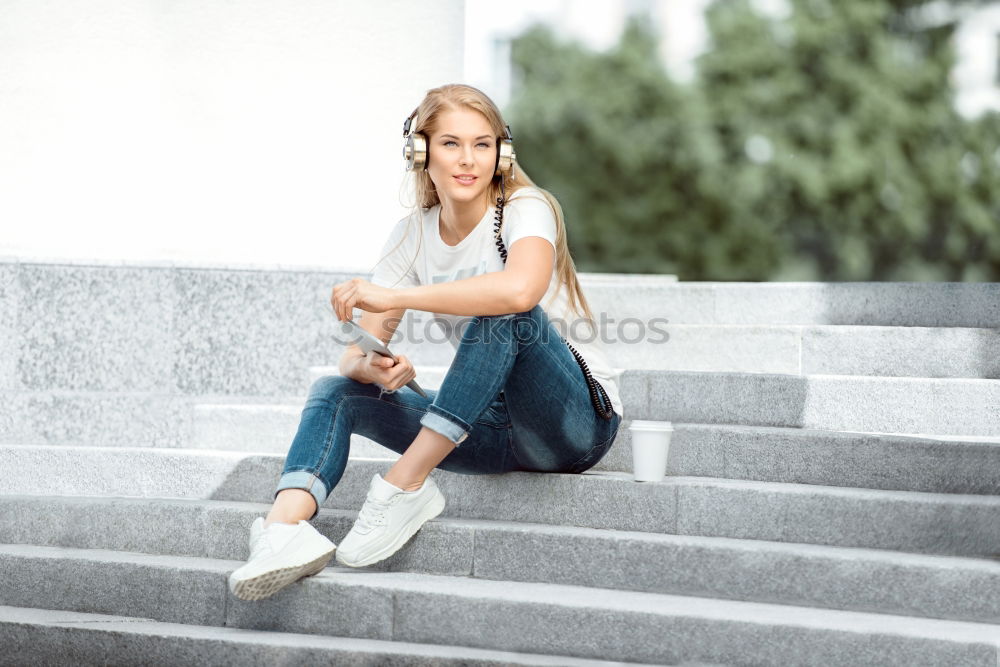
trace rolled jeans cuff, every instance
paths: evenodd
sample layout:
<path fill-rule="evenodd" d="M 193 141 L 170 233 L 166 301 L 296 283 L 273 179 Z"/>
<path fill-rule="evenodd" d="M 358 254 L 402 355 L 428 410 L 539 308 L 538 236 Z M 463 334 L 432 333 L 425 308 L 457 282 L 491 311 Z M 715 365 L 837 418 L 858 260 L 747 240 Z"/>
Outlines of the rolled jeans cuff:
<path fill-rule="evenodd" d="M 303 470 L 283 473 L 279 481 L 275 492 L 275 496 L 279 492 L 286 489 L 300 489 L 309 492 L 314 498 L 316 502 L 316 511 L 310 519 L 314 518 L 318 512 L 320 507 L 327 497 L 328 491 L 325 484 L 318 476 L 311 472 Z"/>
<path fill-rule="evenodd" d="M 432 404 L 428 406 L 426 414 L 420 420 L 421 425 L 431 429 L 447 438 L 457 446 L 468 437 L 471 425 Z"/>

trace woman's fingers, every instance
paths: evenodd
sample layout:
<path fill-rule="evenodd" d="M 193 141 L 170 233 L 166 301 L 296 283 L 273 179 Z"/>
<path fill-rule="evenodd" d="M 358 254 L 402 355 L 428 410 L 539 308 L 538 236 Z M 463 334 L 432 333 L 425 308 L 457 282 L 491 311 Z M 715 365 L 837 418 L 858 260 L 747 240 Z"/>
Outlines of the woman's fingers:
<path fill-rule="evenodd" d="M 330 300 L 332 306 L 336 317 L 340 320 L 342 320 L 340 308 L 340 294 L 342 290 L 342 285 L 338 284 L 333 288 Z"/>
<path fill-rule="evenodd" d="M 403 386 L 415 378 L 416 373 L 412 365 L 404 355 L 397 355 L 397 364 L 400 368 L 399 387 Z"/>
<path fill-rule="evenodd" d="M 341 283 L 334 286 L 331 298 L 331 302 L 338 320 L 343 321 L 343 301 L 346 291 L 347 283 Z"/>
<path fill-rule="evenodd" d="M 353 312 L 354 303 L 356 302 L 356 285 L 351 281 L 345 283 L 341 283 L 334 288 L 334 292 L 331 301 L 334 307 L 338 319 L 342 321 L 349 319 Z"/>
<path fill-rule="evenodd" d="M 339 320 L 351 319 L 355 308 L 373 312 L 383 312 L 388 309 L 387 303 L 391 294 L 390 290 L 373 285 L 363 278 L 355 278 L 339 284 L 334 287 L 331 297 L 331 303 Z"/>
<path fill-rule="evenodd" d="M 356 288 L 352 285 L 347 288 L 347 289 L 342 296 L 341 301 L 341 314 L 343 320 L 351 319 L 353 313 L 353 309 L 356 298 Z"/>
<path fill-rule="evenodd" d="M 387 389 L 394 390 L 404 386 L 416 377 L 416 373 L 414 367 L 404 355 L 397 355 L 394 362 L 390 357 L 384 357 L 373 352 L 369 363 L 373 369 L 373 374 L 376 381 Z"/>
<path fill-rule="evenodd" d="M 389 368 L 385 368 L 386 374 L 386 381 L 384 384 L 391 389 L 397 389 L 403 386 L 416 377 L 415 371 L 404 355 L 397 355 L 394 367 Z"/>

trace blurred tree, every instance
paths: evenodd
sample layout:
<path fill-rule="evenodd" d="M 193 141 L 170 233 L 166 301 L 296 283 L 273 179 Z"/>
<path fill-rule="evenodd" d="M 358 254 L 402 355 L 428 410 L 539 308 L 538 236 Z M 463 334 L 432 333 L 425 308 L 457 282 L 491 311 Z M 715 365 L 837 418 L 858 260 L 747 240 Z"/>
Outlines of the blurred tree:
<path fill-rule="evenodd" d="M 785 17 L 762 15 L 747 0 L 726 0 L 712 5 L 707 16 L 714 47 L 699 60 L 700 77 L 694 86 L 675 86 L 658 63 L 656 36 L 637 20 L 630 22 L 617 48 L 603 55 L 556 41 L 546 29 L 536 27 L 514 41 L 513 58 L 519 84 L 509 111 L 525 169 L 561 199 L 571 228 L 570 243 L 582 270 L 673 272 L 688 280 L 998 280 L 1000 270 L 1000 114 L 991 114 L 970 123 L 955 113 L 948 78 L 952 66 L 951 25 L 923 28 L 912 11 L 922 3 L 905 0 L 789 0 L 791 12 Z"/>
<path fill-rule="evenodd" d="M 699 60 L 700 84 L 705 95 L 714 101 L 709 112 L 737 182 L 756 171 L 765 182 L 765 196 L 776 201 L 783 230 L 807 265 L 798 264 L 799 277 L 827 280 L 958 280 L 1000 276 L 1000 248 L 996 247 L 998 192 L 980 180 L 996 173 L 982 156 L 987 146 L 1000 147 L 999 134 L 989 138 L 990 123 L 968 123 L 955 112 L 949 80 L 954 61 L 951 39 L 953 23 L 924 29 L 913 17 L 919 2 L 789 0 L 791 13 L 780 19 L 759 14 L 746 0 L 729 0 L 711 5 L 707 17 L 714 47 Z M 774 214 L 774 207 L 755 200 L 746 203 L 756 215 Z"/>
<path fill-rule="evenodd" d="M 617 48 L 606 54 L 593 53 L 576 44 L 560 44 L 546 28 L 535 27 L 515 40 L 512 57 L 521 83 L 508 111 L 518 147 L 518 158 L 530 175 L 559 198 L 571 229 L 569 240 L 576 264 L 582 270 L 677 273 L 687 278 L 713 276 L 724 279 L 767 279 L 774 262 L 789 249 L 775 242 L 776 223 L 773 218 L 749 219 L 737 207 L 729 184 L 719 177 L 725 170 L 723 151 L 709 124 L 710 117 L 699 97 L 672 83 L 658 62 L 656 35 L 638 20 L 629 23 Z"/>

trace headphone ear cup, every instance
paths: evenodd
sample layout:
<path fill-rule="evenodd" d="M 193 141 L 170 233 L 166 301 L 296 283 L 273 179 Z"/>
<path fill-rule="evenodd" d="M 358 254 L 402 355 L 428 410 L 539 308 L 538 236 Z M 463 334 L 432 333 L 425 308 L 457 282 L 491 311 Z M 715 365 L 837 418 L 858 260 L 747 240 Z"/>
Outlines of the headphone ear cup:
<path fill-rule="evenodd" d="M 507 178 L 513 180 L 513 167 L 516 162 L 516 154 L 515 154 L 512 141 L 505 139 L 499 141 L 499 147 L 495 169 L 494 176 L 498 176 L 502 174 Z"/>
<path fill-rule="evenodd" d="M 403 156 L 406 163 L 406 171 L 421 171 L 426 169 L 428 158 L 426 137 L 423 133 L 417 132 L 411 132 L 406 137 L 403 150 Z"/>

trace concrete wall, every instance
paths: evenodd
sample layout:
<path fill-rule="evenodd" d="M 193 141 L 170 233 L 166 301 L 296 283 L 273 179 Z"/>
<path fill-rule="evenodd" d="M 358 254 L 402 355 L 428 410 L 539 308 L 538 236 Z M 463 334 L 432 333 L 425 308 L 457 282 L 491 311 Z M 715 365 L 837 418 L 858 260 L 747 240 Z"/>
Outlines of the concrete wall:
<path fill-rule="evenodd" d="M 315 367 L 336 366 L 341 354 L 329 301 L 333 285 L 358 274 L 311 268 L 210 265 L 188 263 L 0 262 L 0 443 L 190 446 L 196 405 L 237 403 L 300 405 Z M 869 374 L 892 376 L 997 378 L 997 324 L 1000 320 L 1000 285 L 965 283 L 677 283 L 660 276 L 580 275 L 595 317 L 614 317 L 603 338 L 613 367 L 733 372 Z M 448 366 L 454 352 L 426 313 L 410 311 L 391 345 L 421 366 Z M 665 319 L 670 338 L 654 337 L 652 329 L 638 329 L 661 343 L 645 344 L 633 326 L 620 330 L 627 318 L 641 325 L 652 317 Z M 860 331 L 856 327 L 878 327 L 879 331 Z"/>
<path fill-rule="evenodd" d="M 195 405 L 217 402 L 260 403 L 304 396 L 310 382 L 311 366 L 336 366 L 344 348 L 334 337 L 336 320 L 329 302 L 333 285 L 358 275 L 307 267 L 199 265 L 192 263 L 138 263 L 87 261 L 37 262 L 0 260 L 0 429 L 0 443 L 161 446 L 186 446 L 191 442 Z M 420 343 L 420 363 L 448 365 L 455 351 L 443 339 L 439 345 Z M 422 313 L 408 313 L 400 329 L 419 330 L 431 325 Z M 417 341 L 400 340 L 393 350 L 412 357 Z"/>
<path fill-rule="evenodd" d="M 462 78 L 463 0 L 354 2 L 315 0 L 223 2 L 216 0 L 173 0 L 169 3 L 116 0 L 5 0 L 0 3 L 0 255 L 16 256 L 305 264 L 367 268 L 374 263 L 389 228 L 406 212 L 399 202 L 404 173 L 401 156 L 401 124 L 428 88 Z"/>

